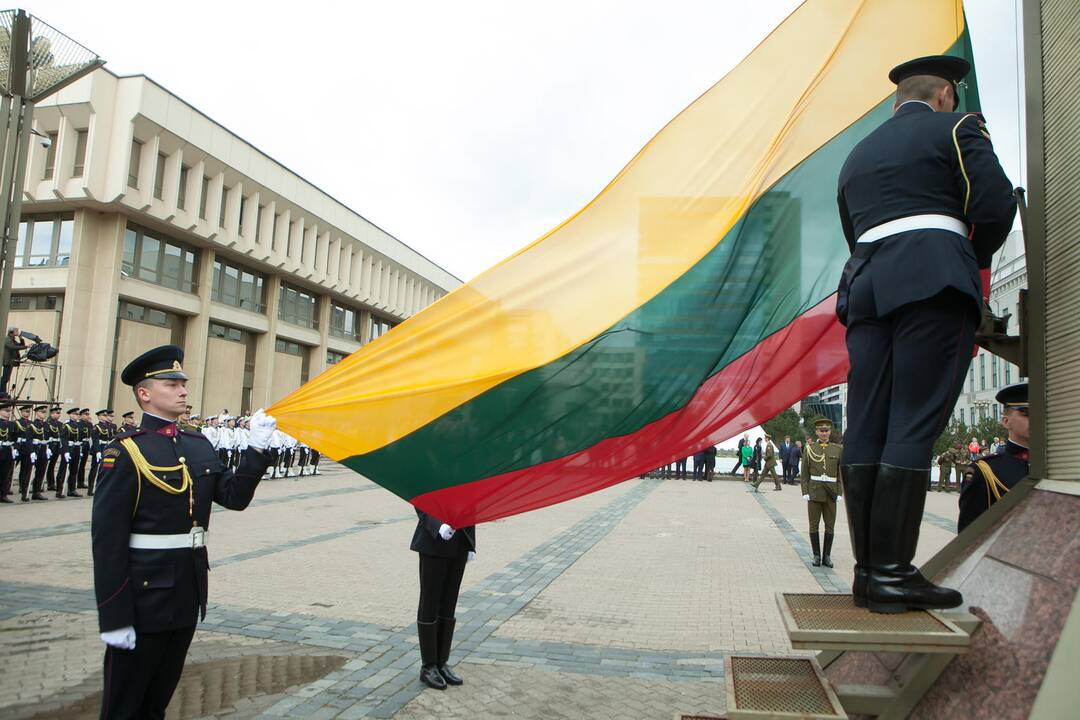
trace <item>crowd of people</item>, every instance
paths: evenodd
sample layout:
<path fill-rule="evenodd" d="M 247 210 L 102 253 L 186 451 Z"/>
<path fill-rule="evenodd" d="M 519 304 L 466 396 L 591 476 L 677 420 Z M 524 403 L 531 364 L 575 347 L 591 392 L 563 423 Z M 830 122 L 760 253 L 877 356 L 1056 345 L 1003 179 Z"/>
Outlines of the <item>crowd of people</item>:
<path fill-rule="evenodd" d="M 47 501 L 50 494 L 56 499 L 94 496 L 103 450 L 112 440 L 138 430 L 134 412 L 123 413 L 119 425 L 113 409 L 101 409 L 92 414 L 90 408 L 71 408 L 66 410 L 67 421 L 61 420 L 66 411 L 59 406 L 23 404 L 5 398 L 0 403 L 0 503 L 11 504 L 16 493 L 22 502 Z M 224 467 L 235 469 L 249 445 L 249 416 L 232 417 L 225 411 L 220 415 L 203 418 L 191 414 L 190 406 L 178 424 L 181 429 L 202 433 L 210 442 Z M 318 451 L 279 430 L 274 430 L 268 450 L 272 465 L 267 471 L 267 478 L 294 477 L 320 474 L 319 464 L 321 457 Z"/>

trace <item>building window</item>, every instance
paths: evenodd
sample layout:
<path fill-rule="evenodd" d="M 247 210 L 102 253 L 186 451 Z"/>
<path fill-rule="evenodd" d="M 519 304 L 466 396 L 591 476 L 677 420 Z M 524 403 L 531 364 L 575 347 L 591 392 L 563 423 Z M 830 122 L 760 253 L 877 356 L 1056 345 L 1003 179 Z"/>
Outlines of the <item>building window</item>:
<path fill-rule="evenodd" d="M 131 188 L 138 189 L 139 172 L 141 161 L 141 154 L 143 143 L 138 140 L 133 140 L 132 143 L 129 161 L 129 169 L 128 184 Z"/>
<path fill-rule="evenodd" d="M 198 252 L 164 235 L 129 223 L 125 233 L 122 261 L 122 271 L 124 275 L 188 293 L 197 293 L 196 281 L 198 260 Z"/>
<path fill-rule="evenodd" d="M 155 169 L 155 174 L 153 190 L 153 195 L 155 199 L 163 199 L 163 187 L 166 161 L 168 156 L 159 153 Z"/>
<path fill-rule="evenodd" d="M 202 180 L 200 197 L 199 212 L 199 218 L 205 220 L 206 218 L 206 213 L 210 178 L 203 176 Z"/>
<path fill-rule="evenodd" d="M 390 321 L 372 314 L 370 324 L 371 331 L 370 334 L 370 340 L 374 340 L 389 331 L 393 326 Z"/>
<path fill-rule="evenodd" d="M 257 214 L 255 220 L 255 235 L 254 239 L 256 243 L 258 243 L 261 235 L 261 222 L 263 217 L 265 206 L 259 205 L 257 210 Z"/>
<path fill-rule="evenodd" d="M 992 387 L 996 389 L 999 385 L 998 357 L 994 354 L 991 358 Z"/>
<path fill-rule="evenodd" d="M 965 414 L 965 409 L 961 408 L 959 412 L 960 412 L 960 424 L 962 425 L 966 425 Z"/>
<path fill-rule="evenodd" d="M 35 215 L 24 216 L 21 222 L 16 246 L 14 268 L 64 267 L 68 265 L 72 246 L 74 225 L 73 212 L 59 214 Z"/>
<path fill-rule="evenodd" d="M 239 265 L 215 259 L 212 278 L 212 300 L 218 302 L 254 312 L 265 313 L 265 299 L 266 277 L 262 274 Z"/>
<path fill-rule="evenodd" d="M 64 296 L 60 295 L 32 294 L 13 294 L 10 299 L 10 310 L 35 311 L 51 310 L 54 311 L 62 311 Z"/>
<path fill-rule="evenodd" d="M 187 183 L 188 181 L 188 172 L 189 168 L 181 166 L 177 200 L 177 205 L 178 209 L 185 209 Z"/>
<path fill-rule="evenodd" d="M 980 390 L 986 390 L 986 369 L 985 354 L 981 353 L 979 355 L 979 366 L 980 386 Z"/>
<path fill-rule="evenodd" d="M 1004 381 L 1006 385 L 1011 384 L 1011 364 L 1007 362 L 1004 362 Z"/>
<path fill-rule="evenodd" d="M 329 334 L 356 342 L 360 341 L 359 311 L 332 301 L 331 305 Z"/>
<path fill-rule="evenodd" d="M 241 195 L 239 203 L 239 213 L 237 235 L 243 235 L 247 198 Z"/>
<path fill-rule="evenodd" d="M 230 189 L 223 185 L 220 202 L 219 215 L 219 227 L 224 228 L 226 227 L 226 214 L 228 193 Z"/>
<path fill-rule="evenodd" d="M 298 325 L 311 328 L 318 328 L 317 317 L 318 300 L 315 295 L 305 290 L 282 283 L 279 295 L 279 319 Z"/>
<path fill-rule="evenodd" d="M 344 360 L 347 356 L 346 354 L 328 350 L 327 355 L 326 361 L 327 365 L 335 365 L 339 363 Z"/>
<path fill-rule="evenodd" d="M 303 348 L 300 344 L 280 338 L 277 338 L 275 342 L 275 351 L 283 353 L 298 356 L 303 356 Z"/>
<path fill-rule="evenodd" d="M 46 155 L 43 179 L 48 180 L 54 177 L 55 166 L 58 141 L 58 133 L 54 132 L 48 132 L 47 136 L 50 142 L 49 146 L 46 150 Z"/>
<path fill-rule="evenodd" d="M 75 177 L 80 177 L 84 176 L 88 137 L 88 130 L 78 130 L 76 134 L 76 143 L 72 176 Z"/>
<path fill-rule="evenodd" d="M 969 367 L 969 377 L 968 381 L 969 389 L 969 393 L 974 393 L 975 387 L 975 383 L 974 366 Z"/>
<path fill-rule="evenodd" d="M 292 239 L 296 221 L 290 221 L 288 231 L 286 238 L 286 242 L 285 253 L 286 257 L 290 257 L 291 253 Z"/>

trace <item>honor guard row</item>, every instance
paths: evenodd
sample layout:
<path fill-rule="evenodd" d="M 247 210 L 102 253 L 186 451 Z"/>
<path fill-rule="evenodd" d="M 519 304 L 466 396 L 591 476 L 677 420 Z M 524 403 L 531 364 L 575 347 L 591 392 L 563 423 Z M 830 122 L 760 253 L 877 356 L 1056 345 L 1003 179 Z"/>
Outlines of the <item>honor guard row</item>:
<path fill-rule="evenodd" d="M 90 408 L 72 408 L 67 411 L 68 422 L 61 422 L 62 407 L 42 405 L 18 405 L 10 400 L 0 405 L 0 503 L 10 503 L 13 480 L 17 477 L 21 501 L 45 501 L 45 491 L 55 492 L 55 498 L 82 497 L 78 489 L 85 489 L 93 496 L 103 447 L 123 429 L 114 425 L 114 412 L 110 409 L 97 410 L 97 422 L 92 424 Z"/>

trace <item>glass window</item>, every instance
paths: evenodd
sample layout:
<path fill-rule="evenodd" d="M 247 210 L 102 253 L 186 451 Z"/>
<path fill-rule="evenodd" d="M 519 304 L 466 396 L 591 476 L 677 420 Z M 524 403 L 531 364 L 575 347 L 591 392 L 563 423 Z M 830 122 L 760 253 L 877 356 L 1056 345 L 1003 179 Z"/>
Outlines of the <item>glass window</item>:
<path fill-rule="evenodd" d="M 261 313 L 265 312 L 265 298 L 264 293 L 265 277 L 256 271 L 216 259 L 214 263 L 211 300 L 224 303 L 247 310 Z"/>
<path fill-rule="evenodd" d="M 23 266 L 23 259 L 26 248 L 26 240 L 29 230 L 30 223 L 24 219 L 20 224 L 19 233 L 17 240 L 15 262 L 14 267 L 18 268 Z"/>
<path fill-rule="evenodd" d="M 183 259 L 183 250 L 178 246 L 171 244 L 165 244 L 162 268 L 162 284 L 169 287 L 178 288 L 181 286 Z"/>
<path fill-rule="evenodd" d="M 184 259 L 181 289 L 187 292 L 195 292 L 196 286 L 197 259 L 195 253 L 190 250 L 185 250 L 184 255 Z"/>
<path fill-rule="evenodd" d="M 62 219 L 58 222 L 59 226 L 59 232 L 54 264 L 58 266 L 68 266 L 70 259 L 70 255 L 73 242 L 74 223 L 74 219 Z"/>
<path fill-rule="evenodd" d="M 226 224 L 226 219 L 227 199 L 229 191 L 229 187 L 223 186 L 221 194 L 219 213 L 219 227 L 225 228 Z"/>
<path fill-rule="evenodd" d="M 236 266 L 226 265 L 222 293 L 222 302 L 235 306 L 239 306 L 239 270 Z"/>
<path fill-rule="evenodd" d="M 991 358 L 992 386 L 994 388 L 1000 387 L 999 386 L 998 357 L 994 354 Z"/>
<path fill-rule="evenodd" d="M 986 390 L 986 364 L 985 360 L 986 358 L 985 354 L 981 353 L 979 355 L 979 366 L 980 386 L 980 390 Z"/>
<path fill-rule="evenodd" d="M 1004 365 L 1004 380 L 1006 385 L 1012 384 L 1011 375 L 1011 363 L 1005 362 Z"/>
<path fill-rule="evenodd" d="M 128 185 L 134 189 L 138 189 L 139 171 L 141 160 L 141 152 L 143 143 L 138 140 L 133 140 L 131 150 L 129 161 L 129 170 Z"/>
<path fill-rule="evenodd" d="M 33 224 L 31 239 L 30 255 L 27 267 L 40 267 L 49 265 L 52 254 L 52 247 L 55 222 L 51 221 L 38 221 Z"/>
<path fill-rule="evenodd" d="M 177 207 L 180 209 L 184 209 L 186 200 L 186 191 L 188 179 L 188 172 L 189 168 L 182 166 L 180 171 L 178 192 L 177 201 Z"/>
<path fill-rule="evenodd" d="M 78 130 L 76 136 L 76 144 L 73 168 L 72 177 L 82 177 L 84 173 L 88 138 L 88 130 Z"/>
<path fill-rule="evenodd" d="M 962 425 L 966 425 L 965 414 L 965 409 L 961 407 L 960 412 L 960 424 Z"/>
<path fill-rule="evenodd" d="M 54 176 L 58 138 L 58 132 L 50 132 L 46 134 L 50 142 L 49 146 L 46 150 L 46 155 L 43 179 L 52 179 Z"/>
<path fill-rule="evenodd" d="M 330 316 L 330 333 L 336 336 L 346 338 L 350 340 L 359 341 L 359 324 L 357 320 L 358 312 L 352 308 L 337 304 L 332 302 Z"/>
<path fill-rule="evenodd" d="M 210 180 L 208 177 L 204 176 L 202 179 L 200 196 L 199 213 L 199 218 L 205 220 L 206 218 L 206 213 L 208 193 Z"/>
<path fill-rule="evenodd" d="M 137 232 L 129 226 L 125 231 L 124 243 L 122 259 L 122 273 L 128 276 L 135 276 L 135 263 L 137 240 Z"/>
<path fill-rule="evenodd" d="M 155 169 L 155 174 L 153 190 L 153 196 L 158 199 L 162 199 L 163 195 L 163 187 L 165 168 L 167 156 L 159 153 Z"/>
<path fill-rule="evenodd" d="M 327 360 L 326 358 L 327 365 L 334 365 L 342 361 L 346 358 L 345 354 L 333 351 L 328 350 L 327 353 Z"/>
<path fill-rule="evenodd" d="M 312 328 L 317 328 L 317 298 L 307 291 L 282 283 L 279 295 L 279 318 L 291 323 Z"/>
<path fill-rule="evenodd" d="M 141 246 L 139 255 L 138 276 L 141 279 L 156 283 L 158 280 L 158 273 L 160 249 L 160 241 L 155 238 L 142 234 L 141 237 Z"/>

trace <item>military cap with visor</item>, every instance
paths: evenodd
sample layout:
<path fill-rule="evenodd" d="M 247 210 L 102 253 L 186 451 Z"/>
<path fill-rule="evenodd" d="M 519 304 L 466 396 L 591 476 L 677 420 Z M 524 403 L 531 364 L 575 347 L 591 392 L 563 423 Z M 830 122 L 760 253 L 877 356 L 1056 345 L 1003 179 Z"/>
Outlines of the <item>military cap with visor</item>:
<path fill-rule="evenodd" d="M 941 78 L 947 80 L 953 87 L 953 110 L 955 111 L 959 103 L 959 86 L 972 67 L 967 60 L 959 57 L 947 55 L 937 55 L 935 56 L 926 56 L 906 61 L 891 69 L 888 76 L 890 81 L 897 84 L 910 77 L 927 75 Z"/>
<path fill-rule="evenodd" d="M 1008 409 L 1028 409 L 1028 382 L 1011 385 L 1003 388 L 997 393 L 995 398 L 997 402 L 1002 404 Z"/>
<path fill-rule="evenodd" d="M 188 379 L 182 368 L 184 353 L 183 349 L 175 345 L 164 345 L 147 351 L 130 362 L 124 369 L 121 375 L 122 382 L 129 386 L 133 386 L 145 380 L 154 379 Z"/>

